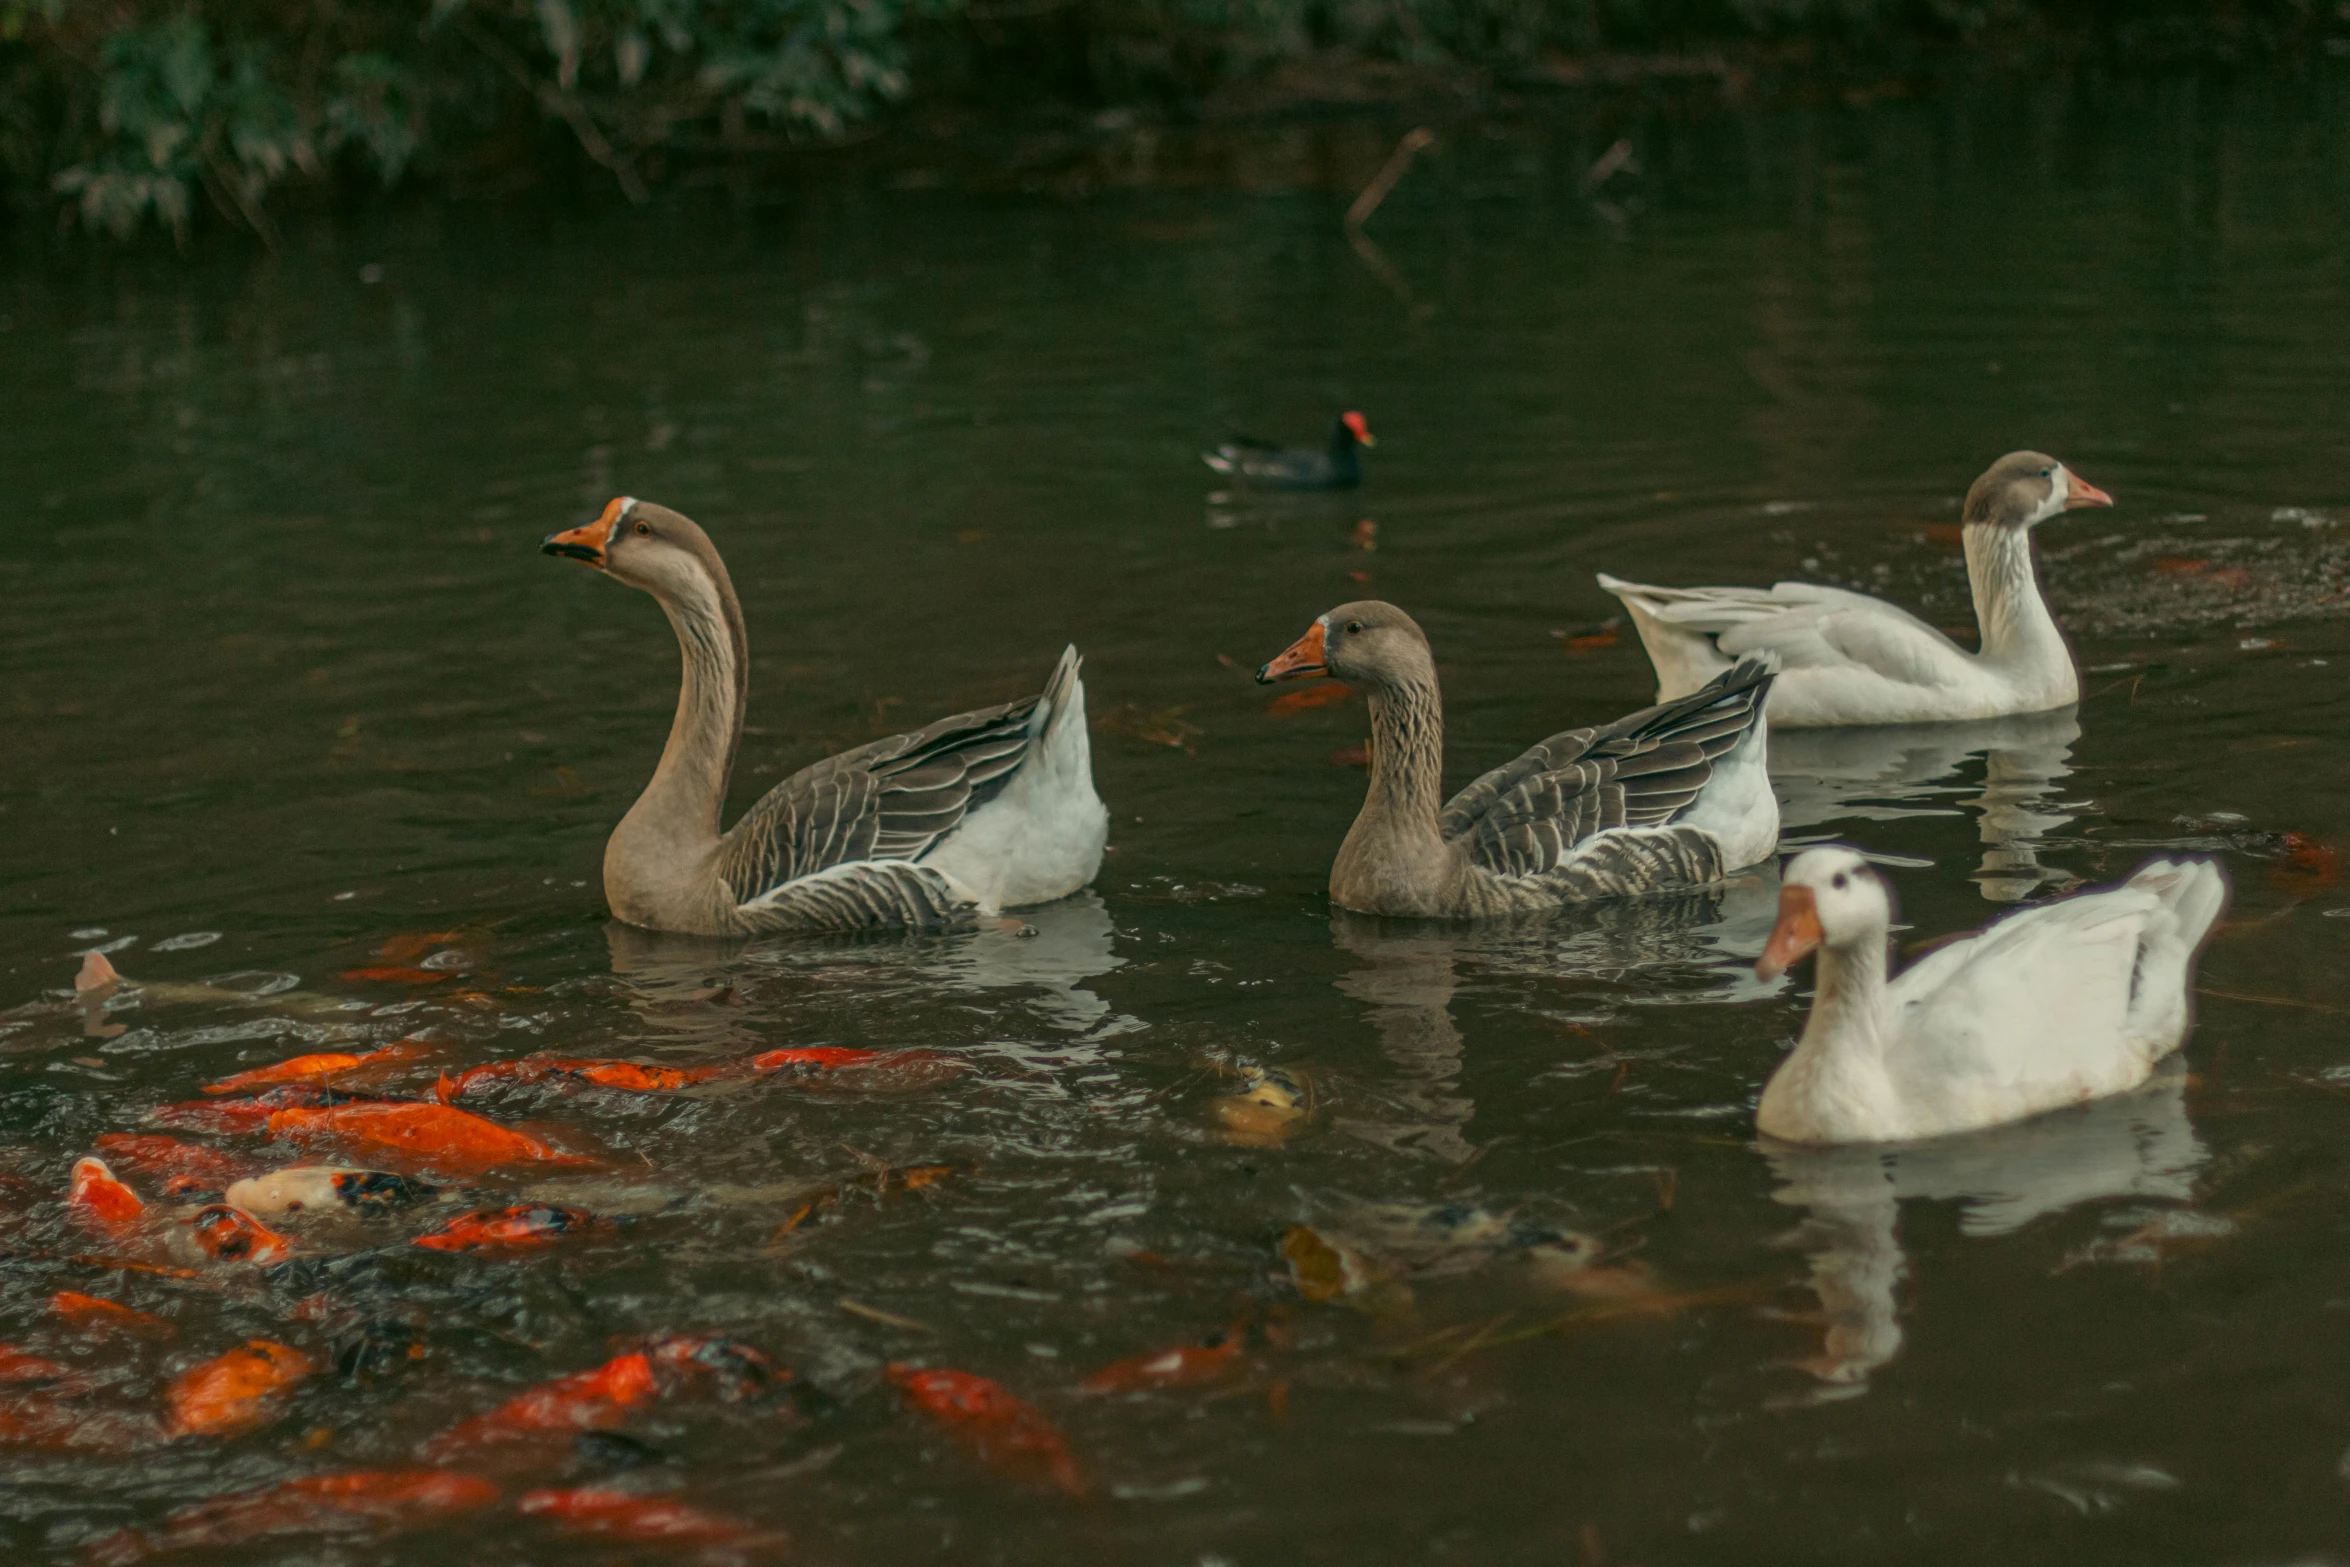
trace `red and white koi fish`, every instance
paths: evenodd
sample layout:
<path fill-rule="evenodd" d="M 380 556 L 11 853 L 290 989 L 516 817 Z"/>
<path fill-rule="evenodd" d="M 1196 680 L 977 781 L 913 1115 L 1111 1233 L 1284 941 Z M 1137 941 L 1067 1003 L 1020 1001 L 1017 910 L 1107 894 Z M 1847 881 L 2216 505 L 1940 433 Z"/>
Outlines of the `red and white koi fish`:
<path fill-rule="evenodd" d="M 1247 1324 L 1238 1323 L 1199 1342 L 1189 1342 L 1119 1360 L 1087 1377 L 1080 1385 L 1087 1392 L 1106 1393 L 1168 1390 L 1212 1383 L 1232 1373 L 1242 1362 L 1248 1338 Z"/>
<path fill-rule="evenodd" d="M 110 1229 L 116 1229 L 135 1223 L 145 1214 L 145 1204 L 129 1187 L 117 1179 L 104 1161 L 95 1157 L 83 1157 L 72 1168 L 67 1204 L 77 1217 Z"/>

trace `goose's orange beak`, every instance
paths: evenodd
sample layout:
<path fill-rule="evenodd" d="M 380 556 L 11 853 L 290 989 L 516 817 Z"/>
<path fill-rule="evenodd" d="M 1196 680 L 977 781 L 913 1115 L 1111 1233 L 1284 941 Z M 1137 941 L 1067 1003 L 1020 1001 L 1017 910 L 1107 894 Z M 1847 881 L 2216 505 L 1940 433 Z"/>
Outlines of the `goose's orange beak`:
<path fill-rule="evenodd" d="M 1268 684 L 1277 680 L 1329 674 L 1326 662 L 1326 627 L 1317 619 L 1307 633 L 1274 659 L 1261 667 L 1255 676 L 1259 684 Z"/>
<path fill-rule="evenodd" d="M 1779 977 L 1793 964 L 1819 947 L 1823 937 L 1813 890 L 1802 886 L 1783 886 L 1780 896 L 1778 920 L 1754 969 L 1759 979 L 1771 980 Z"/>
<path fill-rule="evenodd" d="M 2068 467 L 2066 471 L 2068 479 L 2068 494 L 2064 509 L 2068 510 L 2096 507 L 2111 507 L 2115 502 L 2110 495 L 2073 472 Z"/>
<path fill-rule="evenodd" d="M 599 568 L 607 564 L 606 549 L 628 503 L 629 497 L 615 497 L 594 523 L 550 534 L 543 539 L 541 547 L 543 553 L 577 559 Z"/>

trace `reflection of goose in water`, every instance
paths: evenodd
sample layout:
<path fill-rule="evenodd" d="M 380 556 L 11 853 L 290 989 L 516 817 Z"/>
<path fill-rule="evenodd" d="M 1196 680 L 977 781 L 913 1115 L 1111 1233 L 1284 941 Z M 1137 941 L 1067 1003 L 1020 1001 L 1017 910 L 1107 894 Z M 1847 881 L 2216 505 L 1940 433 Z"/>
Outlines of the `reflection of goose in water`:
<path fill-rule="evenodd" d="M 1449 1004 L 1457 986 L 1454 966 L 1461 939 L 1445 931 L 1335 911 L 1332 924 L 1338 946 L 1368 962 L 1335 983 L 1343 993 L 1367 1004 L 1367 1018 L 1393 1071 L 1375 1090 L 1397 1120 L 1350 1118 L 1339 1123 L 1343 1129 L 1394 1152 L 1425 1155 L 1449 1164 L 1461 1163 L 1475 1151 L 1462 1132 L 1474 1114 L 1474 1103 L 1456 1092 L 1465 1040 L 1449 1015 Z"/>
<path fill-rule="evenodd" d="M 764 974 L 822 972 L 869 981 L 876 994 L 964 992 L 989 995 L 991 1008 L 1019 1009 L 1048 1026 L 1074 1033 L 1120 1031 L 1106 1001 L 1082 982 L 1121 966 L 1111 915 L 1097 894 L 1089 891 L 969 930 L 944 934 L 887 934 L 764 942 L 726 954 L 706 940 L 662 935 L 614 921 L 606 925 L 615 975 L 630 983 L 638 1009 L 652 1026 L 683 1041 L 737 1044 L 743 1014 L 730 1009 L 726 972 L 740 967 Z"/>
<path fill-rule="evenodd" d="M 2188 1199 L 2206 1152 L 2185 1115 L 2183 1071 L 2174 1070 L 2138 1091 L 1983 1132 L 1904 1145 L 1809 1147 L 1765 1141 L 1765 1150 L 1779 1183 L 1774 1200 L 1808 1210 L 1793 1240 L 1806 1254 L 1827 1324 L 1822 1352 L 1802 1365 L 1825 1383 L 1856 1389 L 1899 1352 L 1903 1338 L 1895 1297 L 1908 1265 L 1897 1235 L 1897 1205 L 1903 1200 L 1957 1200 L 1963 1234 L 1980 1238 L 2004 1235 L 2083 1202 L 2108 1198 Z"/>
<path fill-rule="evenodd" d="M 1986 851 L 1976 877 L 1986 900 L 2020 902 L 2048 882 L 2070 883 L 2069 873 L 2039 865 L 2036 853 L 2043 838 L 2074 818 L 2049 808 L 2057 782 L 2070 776 L 2070 747 L 2080 734 L 2075 708 L 1968 723 L 1773 731 L 1769 766 L 1781 797 L 1783 830 L 1854 820 L 1887 820 L 1951 813 L 1969 805 L 1981 812 L 1980 832 Z M 1979 793 L 1955 779 L 1971 757 L 1985 757 L 1985 777 Z"/>

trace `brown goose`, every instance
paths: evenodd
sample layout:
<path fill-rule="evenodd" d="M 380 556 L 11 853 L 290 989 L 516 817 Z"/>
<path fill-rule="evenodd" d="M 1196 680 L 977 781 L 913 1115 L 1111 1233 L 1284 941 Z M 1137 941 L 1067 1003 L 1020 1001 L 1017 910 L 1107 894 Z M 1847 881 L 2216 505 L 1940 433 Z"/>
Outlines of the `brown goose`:
<path fill-rule="evenodd" d="M 1709 587 L 1678 589 L 1633 584 L 1601 573 L 1598 585 L 1624 602 L 1658 673 L 1660 702 L 1689 693 L 1748 652 L 1775 652 L 1784 670 L 1770 698 L 1770 718 L 1783 728 L 1963 721 L 2054 710 L 2078 701 L 2078 679 L 2070 650 L 2042 596 L 2035 575 L 2029 535 L 2035 526 L 2072 509 L 2112 506 L 2112 498 L 2053 458 L 2028 450 L 2003 456 L 1971 485 L 1963 509 L 1963 541 L 1981 638 L 1980 653 L 1967 653 L 1939 630 L 1890 603 L 1846 589 L 1784 581 L 1769 588 Z"/>
<path fill-rule="evenodd" d="M 667 744 L 653 778 L 608 841 L 603 868 L 607 898 L 619 919 L 648 928 L 697 934 L 927 926 L 1064 897 L 1087 884 L 1100 867 L 1108 816 L 1093 787 L 1079 657 L 1068 648 L 1040 696 L 958 715 L 833 756 L 781 782 L 722 834 L 719 824 L 747 702 L 748 659 L 743 617 L 724 562 L 699 526 L 668 508 L 620 496 L 593 523 L 547 536 L 543 552 L 578 559 L 655 596 L 672 623 L 683 654 L 683 688 Z"/>
<path fill-rule="evenodd" d="M 1747 659 L 1691 695 L 1601 726 L 1564 731 L 1475 781 L 1439 807 L 1444 734 L 1438 681 L 1426 637 L 1409 615 L 1385 601 L 1359 601 L 1327 612 L 1292 646 L 1257 672 L 1259 682 L 1330 674 L 1368 690 L 1372 727 L 1369 794 L 1333 865 L 1329 890 L 1335 904 L 1361 912 L 1396 916 L 1479 917 L 1701 885 L 1767 857 L 1776 845 L 1779 815 L 1766 772 L 1763 708 L 1773 677 L 1767 659 Z"/>

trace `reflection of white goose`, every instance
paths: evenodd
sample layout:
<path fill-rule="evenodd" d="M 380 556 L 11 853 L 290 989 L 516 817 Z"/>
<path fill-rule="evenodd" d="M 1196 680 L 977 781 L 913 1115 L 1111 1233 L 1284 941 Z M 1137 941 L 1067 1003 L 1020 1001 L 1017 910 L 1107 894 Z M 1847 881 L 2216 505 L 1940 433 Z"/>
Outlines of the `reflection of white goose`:
<path fill-rule="evenodd" d="M 1961 724 L 1893 725 L 1778 731 L 1771 738 L 1770 768 L 1782 798 L 1782 825 L 1788 830 L 1847 820 L 1890 820 L 1947 813 L 1970 805 L 1981 812 L 1980 833 L 1986 848 L 1976 879 L 1987 900 L 2016 902 L 2065 874 L 2040 866 L 2037 856 L 2040 840 L 2073 820 L 2071 815 L 2047 808 L 2057 782 L 2070 776 L 2070 747 L 2080 734 L 2076 709 L 2070 708 Z M 1975 755 L 1986 759 L 1981 791 L 1969 796 L 1954 776 Z"/>
<path fill-rule="evenodd" d="M 1973 1237 L 2000 1236 L 2083 1202 L 2111 1198 L 2187 1200 L 2206 1152 L 2186 1117 L 2183 1073 L 2173 1072 L 2140 1090 L 2010 1126 L 1917 1144 L 1825 1147 L 1770 1143 L 1765 1148 L 1779 1185 L 1774 1200 L 1808 1210 L 1794 1240 L 1807 1254 L 1826 1321 L 1822 1354 L 1803 1365 L 1827 1382 L 1856 1386 L 1895 1356 L 1903 1341 L 1895 1294 L 1908 1266 L 1896 1232 L 1900 1200 L 1957 1201 L 1963 1233 Z"/>

